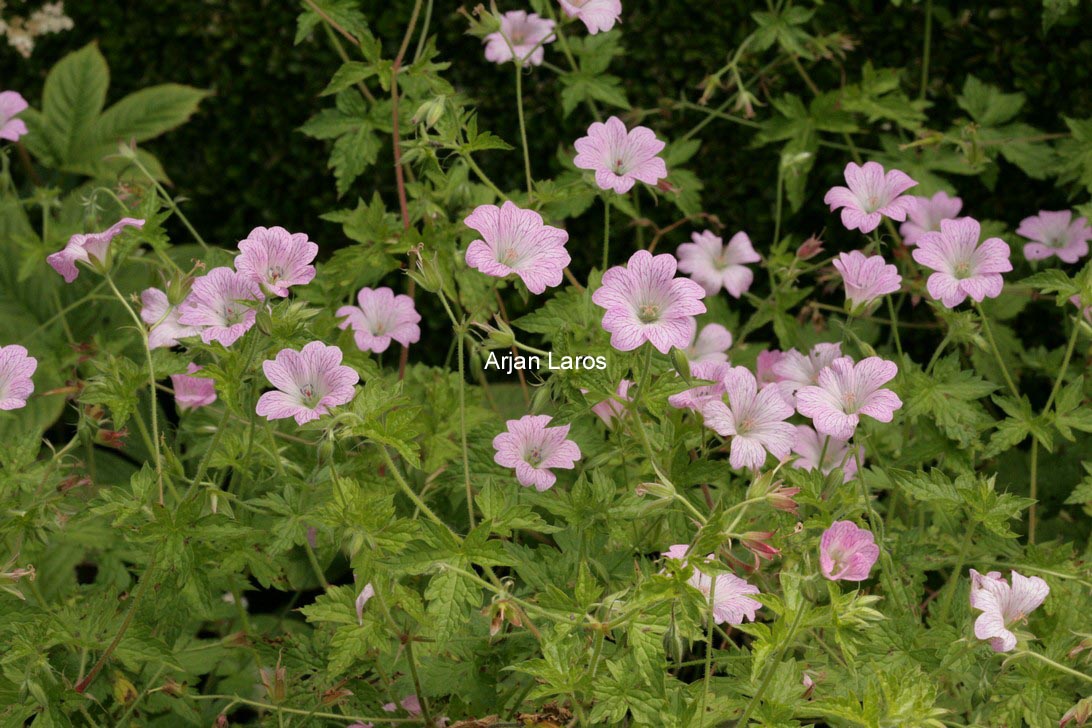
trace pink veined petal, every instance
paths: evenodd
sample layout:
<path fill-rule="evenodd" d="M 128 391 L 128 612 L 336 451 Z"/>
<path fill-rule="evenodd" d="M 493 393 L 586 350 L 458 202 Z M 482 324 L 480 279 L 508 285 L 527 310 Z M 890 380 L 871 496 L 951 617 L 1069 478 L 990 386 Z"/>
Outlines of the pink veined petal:
<path fill-rule="evenodd" d="M 272 419 L 282 419 L 294 416 L 300 405 L 294 398 L 280 390 L 267 392 L 261 395 L 256 406 L 256 414 Z"/>
<path fill-rule="evenodd" d="M 748 291 L 754 280 L 754 272 L 749 268 L 737 265 L 733 265 L 725 269 L 722 275 L 723 286 L 732 297 L 739 299 L 742 295 Z"/>
<path fill-rule="evenodd" d="M 756 438 L 745 435 L 736 435 L 732 437 L 730 451 L 730 463 L 733 468 L 740 469 L 759 469 L 766 460 L 766 451 L 762 444 Z"/>

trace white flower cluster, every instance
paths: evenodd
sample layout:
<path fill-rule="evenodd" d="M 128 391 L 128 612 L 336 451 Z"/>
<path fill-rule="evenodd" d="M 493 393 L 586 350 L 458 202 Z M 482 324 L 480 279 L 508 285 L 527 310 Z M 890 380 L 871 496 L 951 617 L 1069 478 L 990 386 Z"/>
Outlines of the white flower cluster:
<path fill-rule="evenodd" d="M 65 14 L 63 1 L 45 3 L 27 17 L 19 16 L 4 17 L 5 3 L 0 0 L 0 36 L 5 37 L 9 45 L 25 58 L 29 58 L 33 51 L 36 37 L 72 29 L 75 23 Z"/>

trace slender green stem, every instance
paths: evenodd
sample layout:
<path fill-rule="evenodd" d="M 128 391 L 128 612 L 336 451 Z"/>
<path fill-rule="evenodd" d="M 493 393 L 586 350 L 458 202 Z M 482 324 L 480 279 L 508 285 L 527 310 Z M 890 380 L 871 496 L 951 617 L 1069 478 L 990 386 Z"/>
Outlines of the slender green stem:
<path fill-rule="evenodd" d="M 1077 340 L 1080 327 L 1074 324 L 1060 368 L 1047 401 L 1042 412 L 1046 413 L 1049 410 L 1061 388 L 1073 354 Z"/>
<path fill-rule="evenodd" d="M 529 197 L 533 195 L 533 182 L 528 141 L 527 137 L 522 88 L 522 77 L 524 70 L 521 59 L 516 59 L 513 64 L 515 68 L 516 82 L 517 110 L 523 154 L 527 191 Z"/>
<path fill-rule="evenodd" d="M 925 7 L 925 21 L 921 78 L 919 92 L 919 99 L 925 100 L 927 93 L 930 65 L 931 45 L 933 25 L 933 13 L 932 0 L 926 0 Z"/>
<path fill-rule="evenodd" d="M 966 529 L 955 564 L 952 570 L 938 614 L 938 623 L 946 623 L 953 598 L 961 582 L 962 569 L 966 562 L 966 557 L 972 543 L 977 524 L 973 522 Z"/>
<path fill-rule="evenodd" d="M 373 722 L 383 724 L 421 724 L 422 720 L 413 718 L 394 718 L 387 716 L 361 716 L 321 712 L 285 707 L 244 698 L 235 695 L 215 694 L 207 695 L 187 694 L 185 699 L 214 701 L 223 700 L 230 701 L 229 705 L 221 712 L 225 712 L 234 705 L 239 704 L 270 711 L 330 720 L 343 721 L 347 723 L 358 722 Z"/>
<path fill-rule="evenodd" d="M 992 328 L 986 315 L 980 304 L 976 303 L 975 307 L 982 321 L 983 329 L 986 334 L 993 353 L 1002 371 L 1006 383 L 1014 397 L 1019 398 L 1019 391 L 1003 359 L 993 333 Z"/>
<path fill-rule="evenodd" d="M 174 200 L 143 164 L 140 160 L 138 156 L 134 153 L 131 159 L 132 163 L 144 174 L 167 203 L 170 208 L 179 219 L 197 243 L 207 252 L 210 248 L 206 242 L 193 226 Z"/>
<path fill-rule="evenodd" d="M 385 446 L 380 443 L 376 443 L 390 472 L 404 493 L 425 516 L 434 523 L 446 530 L 458 543 L 462 543 L 463 538 L 442 520 L 435 513 L 417 494 L 410 486 L 398 469 Z"/>
<path fill-rule="evenodd" d="M 572 52 L 566 36 L 561 30 L 561 24 L 554 9 L 552 2 L 546 4 L 547 11 L 550 19 L 554 21 L 554 35 L 573 72 L 579 73 L 580 69 Z M 589 111 L 594 119 L 597 121 L 602 121 L 602 116 L 598 107 L 594 100 L 586 97 L 585 101 Z"/>
<path fill-rule="evenodd" d="M 413 651 L 413 641 L 411 637 L 404 642 L 405 646 L 406 656 L 415 690 L 418 697 L 421 708 L 422 717 L 426 726 L 434 726 L 429 705 L 423 689 Z"/>
<path fill-rule="evenodd" d="M 312 569 L 318 581 L 325 590 L 329 590 L 330 585 L 320 564 L 318 561 L 317 556 L 309 541 L 305 539 L 303 545 Z"/>
<path fill-rule="evenodd" d="M 152 454 L 153 454 L 158 486 L 158 501 L 161 506 L 164 502 L 164 495 L 163 491 L 164 483 L 162 457 L 160 446 L 156 384 L 156 379 L 152 353 L 148 338 L 148 333 L 145 329 L 142 320 L 118 289 L 107 272 L 104 277 L 111 290 L 129 314 L 141 335 L 141 339 L 145 354 L 148 368 L 148 381 L 150 396 L 150 414 L 153 444 Z"/>
<path fill-rule="evenodd" d="M 1057 662 L 1041 654 L 1028 650 L 1020 650 L 1007 659 L 1006 662 L 1022 657 L 1031 657 L 1050 666 L 1059 671 L 1071 676 L 1076 677 L 1092 684 L 1092 675 L 1086 674 Z"/>
<path fill-rule="evenodd" d="M 603 245 L 603 259 L 602 270 L 606 271 L 609 264 L 610 219 L 610 203 L 604 195 L 603 199 L 604 207 L 604 222 Z"/>
<path fill-rule="evenodd" d="M 748 720 L 767 688 L 773 676 L 791 645 L 792 641 L 806 611 L 808 607 L 802 602 L 798 608 L 788 631 L 780 648 L 777 659 L 769 661 L 764 669 L 764 676 L 759 688 L 748 703 L 741 717 L 736 724 L 739 728 L 746 728 Z"/>
<path fill-rule="evenodd" d="M 469 153 L 460 153 L 463 159 L 485 185 L 491 189 L 500 199 L 508 201 L 509 197 L 498 187 L 493 182 L 473 159 Z"/>
<path fill-rule="evenodd" d="M 460 432 L 463 462 L 464 480 L 470 529 L 476 526 L 474 508 L 474 495 L 470 473 L 466 415 L 466 394 L 464 338 L 466 334 L 465 325 L 458 322 L 442 289 L 439 296 L 456 334 L 459 377 L 460 425 Z"/>
<path fill-rule="evenodd" d="M 903 350 L 899 330 L 897 314 L 891 295 L 885 296 L 891 321 L 892 321 L 891 330 L 896 346 L 896 350 L 901 360 L 903 356 Z"/>
<path fill-rule="evenodd" d="M 782 218 L 783 201 L 784 191 L 784 163 L 779 159 L 776 187 L 775 216 L 775 220 L 774 235 L 772 243 L 772 247 L 776 249 L 780 239 L 780 233 Z"/>
<path fill-rule="evenodd" d="M 192 489 L 198 486 L 207 470 L 213 453 L 218 445 L 220 438 L 226 427 L 227 421 L 230 416 L 230 410 L 225 406 L 224 411 L 213 435 L 209 445 L 200 462 L 194 476 L 187 494 L 187 499 Z"/>
<path fill-rule="evenodd" d="M 943 352 L 946 348 L 951 339 L 950 331 L 942 340 L 934 352 L 925 369 L 924 372 L 927 376 L 931 372 Z"/>
<path fill-rule="evenodd" d="M 1038 486 L 1037 487 L 1038 467 L 1038 457 L 1039 443 L 1038 438 L 1033 435 L 1032 440 L 1030 454 L 1030 474 L 1029 497 L 1031 501 L 1028 517 L 1028 542 L 1031 546 L 1035 544 L 1037 524 Z"/>

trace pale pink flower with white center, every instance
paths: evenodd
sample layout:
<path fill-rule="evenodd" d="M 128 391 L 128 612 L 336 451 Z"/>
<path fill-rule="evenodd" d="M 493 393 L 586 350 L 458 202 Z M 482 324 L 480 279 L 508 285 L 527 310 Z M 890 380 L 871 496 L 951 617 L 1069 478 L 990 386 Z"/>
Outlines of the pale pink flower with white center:
<path fill-rule="evenodd" d="M 976 302 L 999 296 L 1004 288 L 1001 274 L 1012 270 L 1009 246 L 999 238 L 990 238 L 979 244 L 981 226 L 974 218 L 965 217 L 941 222 L 941 232 L 924 233 L 912 254 L 915 261 L 935 271 L 927 279 L 927 290 L 932 298 L 953 309 L 969 296 Z"/>
<path fill-rule="evenodd" d="M 612 29 L 619 20 L 622 12 L 622 5 L 621 0 L 559 0 L 559 4 L 567 16 L 571 18 L 576 18 L 582 21 L 591 35 Z"/>
<path fill-rule="evenodd" d="M 1041 210 L 1038 215 L 1029 217 L 1021 221 L 1016 233 L 1032 241 L 1024 245 L 1023 250 L 1025 257 L 1029 260 L 1040 260 L 1055 256 L 1067 263 L 1076 263 L 1079 259 L 1088 254 L 1089 248 L 1088 242 L 1092 237 L 1092 228 L 1083 216 L 1072 221 L 1072 211 L 1051 211 Z"/>
<path fill-rule="evenodd" d="M 63 249 L 47 257 L 47 263 L 69 283 L 73 282 L 79 275 L 79 270 L 76 265 L 77 262 L 90 266 L 104 262 L 111 241 L 127 227 L 131 226 L 140 229 L 144 226 L 145 220 L 124 217 L 102 233 L 73 234 Z"/>
<path fill-rule="evenodd" d="M 179 306 L 178 322 L 183 325 L 197 327 L 204 343 L 216 341 L 226 347 L 232 344 L 254 325 L 256 318 L 256 310 L 250 303 L 263 301 L 264 297 L 258 284 L 245 275 L 226 267 L 219 267 L 194 280 L 190 293 Z"/>
<path fill-rule="evenodd" d="M 28 103 L 17 91 L 0 91 L 0 139 L 16 142 L 21 136 L 26 135 L 28 131 L 24 121 L 15 117 L 28 107 Z"/>
<path fill-rule="evenodd" d="M 785 357 L 785 352 L 775 349 L 773 350 L 766 350 L 758 354 L 756 364 L 756 378 L 760 387 L 764 388 L 772 384 L 778 384 L 785 379 L 776 371 L 777 366 Z"/>
<path fill-rule="evenodd" d="M 558 286 L 562 281 L 564 268 L 569 265 L 571 258 L 565 247 L 568 237 L 566 230 L 547 225 L 537 212 L 520 208 L 507 200 L 502 206 L 484 205 L 478 207 L 464 219 L 464 224 L 478 232 L 483 238 L 470 242 L 465 255 L 467 265 L 485 274 L 502 278 L 512 274 L 517 274 L 532 293 L 541 294 L 548 287 Z"/>
<path fill-rule="evenodd" d="M 362 589 L 355 600 L 354 605 L 359 626 L 363 624 L 363 611 L 366 604 L 371 598 L 375 596 L 375 589 L 369 581 Z"/>
<path fill-rule="evenodd" d="M 556 39 L 553 20 L 542 18 L 537 14 L 517 10 L 504 13 L 500 19 L 500 30 L 488 35 L 483 39 L 486 60 L 500 64 L 518 59 L 523 66 L 533 65 L 540 66 L 544 58 L 544 46 Z"/>
<path fill-rule="evenodd" d="M 847 300 L 856 308 L 866 307 L 884 295 L 897 292 L 901 285 L 901 278 L 895 265 L 887 264 L 882 256 L 866 256 L 858 250 L 847 253 L 841 253 L 833 262 L 833 266 L 837 269 L 843 280 Z"/>
<path fill-rule="evenodd" d="M 702 328 L 685 352 L 687 359 L 693 364 L 704 362 L 728 362 L 727 350 L 732 346 L 733 337 L 730 331 L 722 325 L 715 323 L 710 323 Z"/>
<path fill-rule="evenodd" d="M 279 351 L 274 360 L 263 361 L 263 370 L 267 379 L 278 390 L 264 393 L 257 402 L 256 413 L 271 420 L 293 417 L 298 425 L 302 425 L 328 413 L 330 407 L 345 404 L 352 400 L 359 375 L 351 367 L 342 365 L 342 352 L 340 348 L 315 341 L 305 345 L 301 351 L 286 349 Z"/>
<path fill-rule="evenodd" d="M 178 306 L 172 306 L 166 293 L 157 288 L 148 288 L 141 293 L 141 309 L 140 314 L 143 321 L 151 327 L 148 335 L 149 347 L 154 348 L 168 348 L 178 345 L 180 339 L 196 336 L 200 333 L 198 328 L 184 325 L 179 322 L 180 310 Z"/>
<path fill-rule="evenodd" d="M 631 380 L 623 379 L 619 384 L 616 391 L 617 398 L 610 398 L 602 401 L 592 407 L 591 411 L 599 417 L 608 427 L 612 427 L 614 420 L 621 419 L 626 407 L 626 403 L 632 399 L 628 395 L 629 388 L 634 384 Z"/>
<path fill-rule="evenodd" d="M 403 294 L 395 295 L 392 289 L 386 287 L 375 289 L 364 287 L 358 293 L 358 306 L 344 306 L 337 309 L 336 316 L 343 319 L 339 324 L 340 329 L 352 328 L 356 345 L 361 351 L 384 352 L 393 340 L 406 347 L 420 340 L 419 322 L 422 317 L 416 312 L 413 299 Z"/>
<path fill-rule="evenodd" d="M 819 373 L 818 384 L 800 388 L 796 393 L 797 410 L 803 415 L 811 418 L 817 431 L 821 434 L 848 440 L 853 436 L 862 414 L 886 423 L 892 421 L 894 411 L 902 407 L 902 401 L 893 391 L 882 387 L 897 375 L 898 369 L 896 363 L 872 356 L 855 363 L 849 356 L 837 359 Z"/>
<path fill-rule="evenodd" d="M 1048 584 L 1038 576 L 1026 577 L 1015 571 L 1011 572 L 1011 586 L 1001 576 L 1000 572 L 993 571 L 983 575 L 970 568 L 971 583 L 970 596 L 971 607 L 982 612 L 977 618 L 974 625 L 975 636 L 982 640 L 989 640 L 992 649 L 996 652 L 1008 652 L 1016 647 L 1017 639 L 1010 627 L 1025 620 L 1027 616 L 1042 604 L 1051 591 Z"/>
<path fill-rule="evenodd" d="M 647 340 L 659 351 L 666 354 L 674 347 L 685 349 L 694 337 L 696 329 L 695 316 L 705 312 L 707 307 L 702 302 L 705 292 L 698 284 L 688 279 L 675 277 L 676 261 L 672 255 L 664 254 L 654 256 L 647 251 L 641 250 L 632 255 L 626 266 L 614 266 L 603 275 L 602 286 L 592 294 L 592 301 L 606 310 L 602 322 L 603 328 L 611 334 L 611 345 L 622 351 L 632 351 Z"/>
<path fill-rule="evenodd" d="M 845 167 L 844 174 L 848 187 L 834 186 L 825 194 L 824 201 L 832 211 L 842 207 L 841 220 L 848 230 L 858 229 L 866 234 L 876 229 L 884 216 L 897 221 L 905 221 L 910 201 L 909 197 L 901 194 L 918 183 L 900 170 L 885 171 L 881 165 L 875 162 L 866 162 L 862 167 L 850 161 Z"/>
<path fill-rule="evenodd" d="M 759 588 L 731 573 L 721 573 L 713 577 L 694 567 L 693 575 L 687 580 L 689 584 L 700 591 L 712 603 L 714 620 L 716 624 L 728 623 L 734 625 L 742 624 L 745 620 L 754 621 L 756 612 L 763 604 L 747 595 L 761 594 Z M 662 556 L 681 561 L 686 561 L 689 545 L 678 544 L 670 547 Z M 705 558 L 705 562 L 713 562 L 715 557 L 711 554 Z"/>
<path fill-rule="evenodd" d="M 185 411 L 197 409 L 215 402 L 217 397 L 213 379 L 191 376 L 203 368 L 191 362 L 187 367 L 187 373 L 171 375 L 172 384 L 177 408 L 181 411 Z"/>
<path fill-rule="evenodd" d="M 680 245 L 677 251 L 679 271 L 687 274 L 704 288 L 708 295 L 715 295 L 724 287 L 732 297 L 739 299 L 753 284 L 754 273 L 746 264 L 759 262 L 762 258 L 755 250 L 751 241 L 745 233 L 737 232 L 725 246 L 722 238 L 707 230 L 692 234 L 692 242 Z"/>
<path fill-rule="evenodd" d="M 235 269 L 278 296 L 287 297 L 289 287 L 309 283 L 316 276 L 316 268 L 311 264 L 318 252 L 318 245 L 309 240 L 305 233 L 290 233 L 282 227 L 276 226 L 271 228 L 255 227 L 244 240 L 239 242 L 238 247 L 241 252 L 235 260 Z"/>
<path fill-rule="evenodd" d="M 501 466 L 514 468 L 519 483 L 526 487 L 532 486 L 541 492 L 551 488 L 557 480 L 550 468 L 572 469 L 581 456 L 580 449 L 574 441 L 567 439 L 571 425 L 547 427 L 552 418 L 546 415 L 527 415 L 518 420 L 507 420 L 507 432 L 497 434 L 492 443 L 496 450 L 494 461 Z"/>
<path fill-rule="evenodd" d="M 922 196 L 908 196 L 906 210 L 907 214 L 906 221 L 900 227 L 900 232 L 906 245 L 915 246 L 925 232 L 939 232 L 941 220 L 957 218 L 962 206 L 962 200 L 958 197 L 951 197 L 946 193 L 941 191 L 934 194 L 931 198 Z"/>
<path fill-rule="evenodd" d="M 12 410 L 26 407 L 26 400 L 34 391 L 32 376 L 37 368 L 37 359 L 28 355 L 27 348 L 15 344 L 6 346 L 0 346 L 0 410 Z"/>
<path fill-rule="evenodd" d="M 731 437 L 730 464 L 735 469 L 749 468 L 756 470 L 765 462 L 767 452 L 780 459 L 789 455 L 795 438 L 794 426 L 784 421 L 794 414 L 793 407 L 776 387 L 759 390 L 755 376 L 745 367 L 731 367 L 723 376 L 722 381 L 728 401 L 716 400 L 704 403 L 702 410 L 705 424 L 723 437 Z"/>
<path fill-rule="evenodd" d="M 573 161 L 576 167 L 595 171 L 596 184 L 602 190 L 613 190 L 619 194 L 626 194 L 638 180 L 652 186 L 667 176 L 666 163 L 658 155 L 666 145 L 650 128 L 639 126 L 627 131 L 625 124 L 616 116 L 611 116 L 605 123 L 595 122 L 590 125 L 586 136 L 576 140 L 574 145 L 577 153 Z"/>
<path fill-rule="evenodd" d="M 819 434 L 812 427 L 798 424 L 792 452 L 798 456 L 792 464 L 797 468 L 808 471 L 818 470 L 825 475 L 840 467 L 843 473 L 843 482 L 850 482 L 857 472 L 857 461 L 847 440 Z M 863 449 L 858 446 L 856 451 L 863 458 Z M 824 443 L 826 447 L 824 454 Z"/>
<path fill-rule="evenodd" d="M 861 528 L 851 521 L 835 521 L 822 535 L 820 543 L 820 568 L 823 576 L 832 581 L 863 581 L 868 579 L 871 570 L 879 556 L 880 550 L 871 532 Z"/>
<path fill-rule="evenodd" d="M 678 409 L 688 409 L 699 412 L 706 403 L 720 399 L 725 394 L 724 376 L 732 366 L 726 362 L 705 360 L 697 362 L 691 365 L 690 370 L 691 379 L 707 381 L 712 383 L 697 386 L 668 397 L 668 404 Z"/>
<path fill-rule="evenodd" d="M 819 343 L 806 355 L 794 349 L 784 352 L 780 359 L 773 366 L 773 371 L 779 378 L 779 385 L 788 397 L 801 387 L 816 384 L 821 371 L 842 355 L 839 343 Z"/>

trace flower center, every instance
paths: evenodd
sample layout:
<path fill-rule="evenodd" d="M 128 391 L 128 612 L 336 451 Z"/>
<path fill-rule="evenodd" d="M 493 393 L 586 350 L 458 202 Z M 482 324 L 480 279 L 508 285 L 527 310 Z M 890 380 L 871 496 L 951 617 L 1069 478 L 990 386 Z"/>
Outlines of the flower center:
<path fill-rule="evenodd" d="M 625 160 L 621 158 L 615 158 L 613 165 L 613 169 L 616 174 L 621 175 L 625 174 L 626 170 Z"/>
<path fill-rule="evenodd" d="M 322 398 L 318 395 L 316 387 L 311 383 L 305 383 L 300 386 L 300 393 L 302 398 L 303 404 L 309 408 L 313 408 L 317 405 L 318 400 Z"/>
<path fill-rule="evenodd" d="M 846 414 L 854 414 L 860 405 L 856 392 L 846 392 L 843 399 L 844 409 Z"/>
<path fill-rule="evenodd" d="M 878 196 L 873 194 L 868 197 L 865 207 L 867 213 L 871 213 L 875 212 L 880 206 L 880 200 Z"/>
<path fill-rule="evenodd" d="M 656 323 L 660 318 L 662 310 L 660 305 L 655 303 L 645 303 L 638 306 L 637 317 L 640 322 L 646 324 Z"/>
<path fill-rule="evenodd" d="M 533 446 L 525 455 L 525 461 L 533 467 L 537 467 L 542 462 L 543 458 L 542 450 L 540 446 Z"/>
<path fill-rule="evenodd" d="M 224 306 L 223 316 L 224 320 L 227 325 L 234 325 L 242 323 L 245 313 L 245 308 L 230 303 Z"/>
<path fill-rule="evenodd" d="M 499 263 L 513 269 L 521 258 L 518 251 L 515 247 L 505 246 L 499 251 L 497 259 Z"/>
<path fill-rule="evenodd" d="M 380 336 L 384 335 L 386 331 L 386 327 L 384 322 L 381 321 L 373 323 L 371 332 L 373 336 Z"/>
<path fill-rule="evenodd" d="M 510 42 L 514 47 L 524 45 L 526 36 L 524 31 L 515 31 L 511 34 L 510 38 Z"/>
<path fill-rule="evenodd" d="M 284 276 L 284 271 L 282 267 L 278 266 L 272 266 L 267 269 L 267 277 L 271 282 L 275 283 Z"/>
<path fill-rule="evenodd" d="M 1050 239 L 1047 243 L 1048 247 L 1056 249 L 1060 249 L 1065 248 L 1068 244 L 1068 240 L 1064 237 L 1056 237 Z"/>
<path fill-rule="evenodd" d="M 953 272 L 952 274 L 956 279 L 961 280 L 971 277 L 971 267 L 970 263 L 966 261 L 962 261 L 953 266 Z"/>

